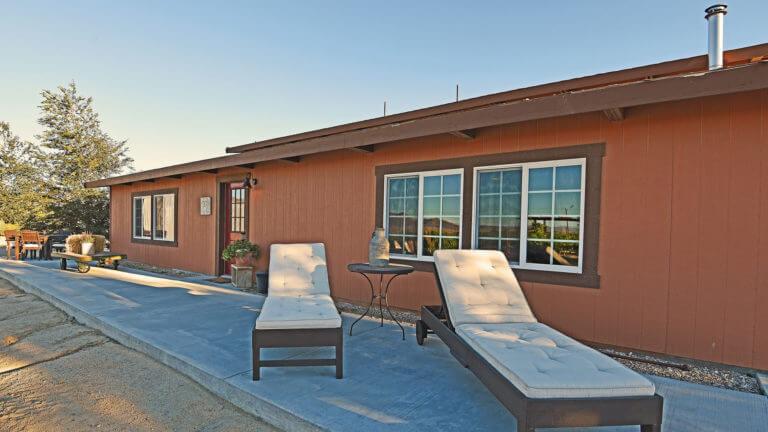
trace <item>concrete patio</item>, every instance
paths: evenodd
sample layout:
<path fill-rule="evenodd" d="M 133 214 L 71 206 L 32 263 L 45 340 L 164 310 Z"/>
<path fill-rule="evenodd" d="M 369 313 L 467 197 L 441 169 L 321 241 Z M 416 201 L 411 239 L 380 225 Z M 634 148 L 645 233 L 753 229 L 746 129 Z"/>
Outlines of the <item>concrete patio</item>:
<path fill-rule="evenodd" d="M 401 340 L 398 327 L 366 320 L 355 326 L 355 336 L 345 335 L 345 377 L 341 380 L 334 379 L 333 367 L 262 369 L 262 381 L 252 382 L 250 374 L 250 331 L 265 297 L 243 293 L 220 286 L 147 275 L 136 272 L 94 268 L 87 274 L 59 270 L 57 261 L 14 262 L 1 259 L 0 276 L 56 305 L 85 324 L 97 328 L 120 343 L 143 352 L 191 377 L 216 394 L 286 430 L 382 431 L 386 430 L 503 431 L 515 430 L 516 421 L 470 372 L 459 365 L 437 337 L 430 337 L 423 347 L 416 345 L 413 327 L 406 327 L 406 341 Z M 650 376 L 665 400 L 664 431 L 765 431 L 768 427 L 768 397 L 714 388 Z M 326 348 L 264 350 L 264 358 L 315 357 Z M 594 429 L 602 431 L 639 430 L 635 427 Z M 355 317 L 344 315 L 343 320 L 347 329 Z"/>

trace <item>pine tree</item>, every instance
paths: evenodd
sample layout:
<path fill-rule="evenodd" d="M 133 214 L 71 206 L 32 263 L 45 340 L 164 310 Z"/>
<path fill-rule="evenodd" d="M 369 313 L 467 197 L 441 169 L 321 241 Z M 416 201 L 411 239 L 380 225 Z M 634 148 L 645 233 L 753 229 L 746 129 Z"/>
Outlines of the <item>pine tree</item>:
<path fill-rule="evenodd" d="M 44 165 L 39 150 L 33 144 L 22 140 L 12 133 L 9 123 L 0 122 L 0 221 L 28 228 L 36 227 L 48 214 L 46 208 L 49 201 L 47 191 Z"/>
<path fill-rule="evenodd" d="M 88 231 L 99 234 L 106 234 L 109 226 L 109 196 L 105 189 L 85 189 L 84 182 L 115 175 L 132 168 L 133 159 L 127 156 L 128 148 L 125 141 L 114 140 L 101 129 L 101 123 L 93 107 L 93 99 L 78 95 L 75 83 L 71 82 L 68 86 L 42 92 L 43 101 L 40 106 L 42 114 L 38 121 L 45 129 L 37 137 L 43 150 L 43 157 L 48 168 L 52 199 L 49 206 L 51 217 L 47 219 L 46 228 L 54 230 L 63 229 L 78 231 Z"/>

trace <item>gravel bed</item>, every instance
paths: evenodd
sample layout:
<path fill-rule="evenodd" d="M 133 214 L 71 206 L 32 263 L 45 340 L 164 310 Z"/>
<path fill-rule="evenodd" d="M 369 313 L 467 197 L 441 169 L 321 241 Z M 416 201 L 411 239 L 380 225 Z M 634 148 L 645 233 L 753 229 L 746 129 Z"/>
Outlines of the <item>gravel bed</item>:
<path fill-rule="evenodd" d="M 674 360 L 660 356 L 655 356 L 633 352 L 628 352 L 610 349 L 603 349 L 604 354 L 615 353 L 632 357 L 649 360 L 684 364 L 689 366 L 690 370 L 686 371 L 675 367 L 664 366 L 638 361 L 616 358 L 615 360 L 636 371 L 641 373 L 669 378 L 726 389 L 750 393 L 760 394 L 757 379 L 749 374 L 725 366 L 721 367 Z"/>
<path fill-rule="evenodd" d="M 121 260 L 119 265 L 138 270 L 159 274 L 181 278 L 201 276 L 199 275 L 201 274 L 172 268 L 152 265 L 128 260 Z"/>
<path fill-rule="evenodd" d="M 393 310 L 392 312 L 395 317 L 401 324 L 414 326 L 419 317 L 417 314 L 410 312 L 397 311 Z M 366 306 L 360 306 L 342 302 L 338 302 L 336 305 L 339 311 L 357 315 L 361 315 L 366 310 Z M 381 317 L 379 312 L 378 303 L 376 303 L 374 308 L 373 304 L 365 317 L 371 319 L 380 319 Z M 390 322 L 395 323 L 391 319 L 388 312 L 384 309 L 384 320 Z"/>

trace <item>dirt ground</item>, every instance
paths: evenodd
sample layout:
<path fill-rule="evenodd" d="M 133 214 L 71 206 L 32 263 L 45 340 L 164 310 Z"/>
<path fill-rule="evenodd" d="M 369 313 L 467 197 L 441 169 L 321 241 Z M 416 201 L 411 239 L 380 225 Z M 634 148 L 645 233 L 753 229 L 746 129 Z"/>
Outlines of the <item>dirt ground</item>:
<path fill-rule="evenodd" d="M 278 430 L 212 394 L 191 380 L 160 363 L 114 342 L 97 331 L 68 320 L 67 315 L 36 297 L 23 293 L 0 278 L 0 431 L 50 431 L 57 430 L 80 431 L 276 431 Z"/>

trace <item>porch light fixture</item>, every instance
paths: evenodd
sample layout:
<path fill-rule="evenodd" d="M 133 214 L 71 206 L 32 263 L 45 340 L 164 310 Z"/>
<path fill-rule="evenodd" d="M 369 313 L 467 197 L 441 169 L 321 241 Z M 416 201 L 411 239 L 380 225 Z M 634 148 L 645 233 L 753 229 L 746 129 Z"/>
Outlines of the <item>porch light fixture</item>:
<path fill-rule="evenodd" d="M 251 189 L 251 188 L 256 186 L 258 182 L 258 181 L 255 177 L 251 179 L 251 175 L 252 174 L 248 173 L 242 185 L 243 188 L 247 189 Z"/>

